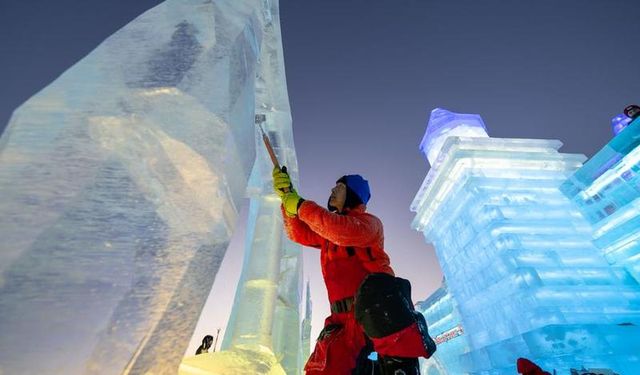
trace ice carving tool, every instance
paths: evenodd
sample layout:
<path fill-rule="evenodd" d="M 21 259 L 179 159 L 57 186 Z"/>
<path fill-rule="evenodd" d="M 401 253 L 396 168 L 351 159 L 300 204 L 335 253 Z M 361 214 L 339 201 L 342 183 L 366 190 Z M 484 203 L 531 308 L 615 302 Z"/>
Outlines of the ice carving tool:
<path fill-rule="evenodd" d="M 286 166 L 280 166 L 279 162 L 271 144 L 270 140 L 263 128 L 262 124 L 266 121 L 266 115 L 262 114 L 255 114 L 255 122 L 260 130 L 262 137 L 264 143 L 272 162 L 274 166 L 282 171 L 282 172 L 287 173 Z M 291 191 L 292 187 L 288 188 L 283 188 L 282 190 L 285 194 Z"/>

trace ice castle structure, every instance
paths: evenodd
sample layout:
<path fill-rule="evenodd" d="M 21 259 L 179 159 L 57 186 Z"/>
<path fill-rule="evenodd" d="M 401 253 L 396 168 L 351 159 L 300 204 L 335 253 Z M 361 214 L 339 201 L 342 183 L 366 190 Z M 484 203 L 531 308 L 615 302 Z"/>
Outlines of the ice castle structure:
<path fill-rule="evenodd" d="M 468 349 L 458 356 L 459 346 L 440 345 L 435 359 L 448 357 L 448 351 L 455 352 L 450 366 L 454 366 L 469 374 L 515 374 L 516 358 L 525 357 L 539 364 L 542 368 L 568 374 L 571 368 L 609 368 L 620 374 L 640 374 L 640 285 L 623 265 L 610 264 L 602 251 L 592 241 L 592 227 L 579 210 L 560 190 L 560 186 L 582 166 L 585 156 L 557 152 L 562 143 L 554 140 L 490 138 L 479 115 L 460 115 L 441 109 L 434 109 L 421 148 L 432 166 L 410 208 L 416 213 L 412 227 L 423 232 L 427 241 L 433 244 L 446 281 L 446 292 L 442 298 L 432 296 L 421 308 L 436 330 L 439 326 L 438 314 L 429 312 L 430 305 L 437 307 L 445 297 L 454 301 L 452 317 L 460 316 L 460 324 Z M 432 366 L 427 374 L 457 374 L 454 369 Z M 452 329 L 450 324 L 439 329 Z"/>
<path fill-rule="evenodd" d="M 265 114 L 265 127 L 278 146 L 279 158 L 297 178 L 297 169 L 281 47 L 277 0 L 167 0 L 132 21 L 15 111 L 0 143 L 0 374 L 176 374 L 237 222 L 237 207 L 248 193 L 251 199 L 250 241 L 265 258 L 245 260 L 245 289 L 258 288 L 250 313 L 237 307 L 235 337 L 242 337 L 242 325 L 260 319 L 260 331 L 250 338 L 276 370 L 297 365 L 299 333 L 300 259 L 292 245 L 284 242 L 273 193 L 267 190 L 271 169 L 256 133 L 255 114 Z M 260 260 L 268 270 L 256 276 Z"/>
<path fill-rule="evenodd" d="M 640 284 L 640 117 L 632 122 L 627 118 L 615 123 L 624 123 L 625 127 L 619 127 L 615 137 L 588 161 L 561 186 L 561 190 L 574 202 L 583 214 L 594 227 L 593 241 L 610 263 L 623 266 Z"/>
<path fill-rule="evenodd" d="M 432 294 L 429 298 L 416 304 L 416 310 L 421 312 L 425 317 L 428 322 L 430 334 L 433 336 L 438 348 L 435 354 L 427 360 L 422 359 L 421 369 L 423 375 L 454 374 L 462 374 L 463 370 L 458 357 L 469 350 L 468 340 L 465 334 L 462 324 L 462 319 L 455 300 L 449 292 L 445 281 L 443 281 L 442 286 Z"/>

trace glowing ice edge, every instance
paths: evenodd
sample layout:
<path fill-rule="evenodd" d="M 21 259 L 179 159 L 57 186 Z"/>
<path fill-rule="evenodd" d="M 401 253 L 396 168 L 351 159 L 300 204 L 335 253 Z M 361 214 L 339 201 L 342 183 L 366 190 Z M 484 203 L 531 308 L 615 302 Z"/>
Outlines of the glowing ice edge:
<path fill-rule="evenodd" d="M 484 176 L 491 177 L 519 177 L 524 175 L 516 169 L 525 169 L 531 171 L 562 171 L 568 166 L 579 167 L 586 157 L 579 155 L 558 154 L 557 150 L 563 143 L 553 140 L 479 138 L 447 137 L 435 163 L 428 173 L 411 205 L 411 211 L 418 213 L 412 224 L 412 228 L 421 231 L 431 220 L 435 212 L 457 182 L 461 175 L 466 169 L 476 170 Z M 542 160 L 514 160 L 508 157 L 517 152 L 534 155 L 541 155 Z M 467 150 L 475 150 L 472 157 L 460 158 L 458 153 Z M 526 178 L 536 178 L 536 173 L 527 173 Z M 544 179 L 544 175 L 537 178 Z"/>
<path fill-rule="evenodd" d="M 636 147 L 633 151 L 623 157 L 623 159 L 613 168 L 608 170 L 600 176 L 588 187 L 580 193 L 581 198 L 586 200 L 592 197 L 608 187 L 612 183 L 621 178 L 622 174 L 640 163 L 640 147 Z"/>

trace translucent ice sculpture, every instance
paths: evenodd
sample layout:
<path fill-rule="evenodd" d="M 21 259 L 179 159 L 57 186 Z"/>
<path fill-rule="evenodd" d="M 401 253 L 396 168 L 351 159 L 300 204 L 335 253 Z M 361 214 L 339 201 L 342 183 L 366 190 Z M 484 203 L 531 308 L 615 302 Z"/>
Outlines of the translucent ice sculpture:
<path fill-rule="evenodd" d="M 459 356 L 469 350 L 468 338 L 465 334 L 462 324 L 462 319 L 458 310 L 456 301 L 449 292 L 445 281 L 443 281 L 443 285 L 425 300 L 416 304 L 416 309 L 424 315 L 428 325 L 430 334 L 434 339 L 438 348 L 435 354 L 427 360 L 422 360 L 421 370 L 423 375 L 438 374 L 462 374 L 463 370 Z"/>
<path fill-rule="evenodd" d="M 610 263 L 624 266 L 639 283 L 640 281 L 640 117 L 634 121 L 625 125 L 613 139 L 598 152 L 562 185 L 561 189 L 576 205 L 594 227 L 593 241 L 595 245 L 599 248 Z"/>
<path fill-rule="evenodd" d="M 447 138 L 451 136 L 484 137 L 488 137 L 484 123 L 482 119 L 479 115 L 471 114 L 460 114 L 451 112 L 440 108 L 432 110 L 428 125 L 427 130 L 420 144 L 420 149 L 425 155 L 432 167 L 436 161 L 436 158 Z"/>
<path fill-rule="evenodd" d="M 222 351 L 201 356 L 185 358 L 180 367 L 180 374 L 199 374 L 205 371 L 227 375 L 262 374 L 298 374 L 302 365 L 300 342 L 300 315 L 302 258 L 301 246 L 290 241 L 284 233 L 280 200 L 273 191 L 271 173 L 273 165 L 260 139 L 258 150 L 249 183 L 248 193 L 250 206 L 243 267 L 229 321 L 222 344 Z M 280 34 L 278 1 L 263 2 L 266 22 L 263 32 L 256 86 L 256 109 L 257 117 L 268 134 L 281 165 L 286 165 L 296 187 L 298 173 L 284 69 L 284 61 Z"/>
<path fill-rule="evenodd" d="M 256 110 L 289 116 L 289 107 L 271 107 L 287 99 L 282 68 L 260 62 L 262 51 L 279 46 L 279 30 L 273 23 L 277 1 L 227 0 L 206 1 L 168 0 L 135 19 L 15 111 L 0 143 L 0 373 L 17 374 L 61 373 L 70 374 L 175 373 L 222 259 L 236 220 L 236 206 L 245 195 L 247 182 L 256 158 L 254 117 Z"/>
<path fill-rule="evenodd" d="M 526 357 L 548 370 L 555 369 L 560 373 L 569 373 L 570 368 L 610 368 L 621 374 L 640 374 L 640 286 L 624 267 L 609 264 L 601 252 L 591 241 L 593 232 L 589 223 L 558 187 L 583 164 L 585 156 L 559 153 L 560 141 L 450 136 L 429 160 L 435 160 L 411 207 L 416 214 L 413 224 L 433 245 L 447 283 L 448 293 L 455 301 L 469 346 L 468 351 L 456 357 L 463 371 L 472 374 L 514 374 L 517 357 Z"/>

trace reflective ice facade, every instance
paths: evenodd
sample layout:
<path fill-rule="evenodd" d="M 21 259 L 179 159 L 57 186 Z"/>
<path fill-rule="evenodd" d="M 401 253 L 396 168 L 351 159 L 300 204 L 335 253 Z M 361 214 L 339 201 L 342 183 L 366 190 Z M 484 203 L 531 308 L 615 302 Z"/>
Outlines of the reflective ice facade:
<path fill-rule="evenodd" d="M 561 189 L 577 206 L 594 228 L 593 241 L 611 264 L 624 266 L 635 279 L 640 283 L 640 117 L 619 132 L 611 141 L 563 184 Z"/>
<path fill-rule="evenodd" d="M 456 301 L 452 297 L 444 280 L 443 285 L 427 299 L 416 304 L 416 309 L 424 315 L 428 325 L 430 334 L 434 339 L 438 348 L 435 354 L 427 360 L 422 359 L 421 370 L 423 375 L 460 374 L 464 373 L 458 357 L 469 350 L 468 341 L 462 325 L 462 319 L 458 310 Z"/>
<path fill-rule="evenodd" d="M 476 114 L 461 114 L 453 113 L 444 109 L 436 108 L 431 113 L 428 126 L 424 136 L 420 144 L 420 149 L 433 167 L 446 139 L 451 136 L 472 137 L 487 137 L 486 128 L 480 116 Z"/>
<path fill-rule="evenodd" d="M 0 141 L 0 238 L 0 372 L 11 374 L 63 373 L 68 374 L 175 373 L 228 244 L 237 217 L 236 206 L 245 195 L 248 179 L 256 159 L 255 112 L 271 112 L 270 132 L 289 129 L 277 137 L 284 143 L 290 141 L 290 120 L 275 128 L 277 121 L 290 118 L 282 69 L 270 69 L 282 63 L 271 47 L 279 37 L 279 28 L 267 26 L 274 23 L 277 2 L 252 0 L 169 0 L 135 19 L 15 111 Z M 296 269 L 277 280 L 285 280 L 277 292 L 290 296 L 295 284 Z M 280 267 L 296 268 L 297 260 L 290 256 Z"/>
<path fill-rule="evenodd" d="M 546 369 L 556 369 L 560 373 L 568 373 L 570 368 L 590 367 L 611 368 L 622 374 L 640 373 L 638 358 L 640 351 L 640 289 L 637 282 L 623 267 L 610 265 L 600 251 L 591 242 L 591 227 L 574 205 L 557 188 L 582 165 L 585 156 L 559 153 L 560 141 L 456 136 L 450 137 L 446 138 L 436 159 L 428 155 L 432 166 L 412 205 L 416 216 L 412 225 L 433 243 L 451 295 L 457 303 L 470 350 L 458 358 L 465 372 L 473 374 L 514 374 L 517 357 L 527 357 Z M 444 115 L 437 108 L 431 117 L 435 122 Z M 444 114 L 455 119 L 457 114 Z"/>

